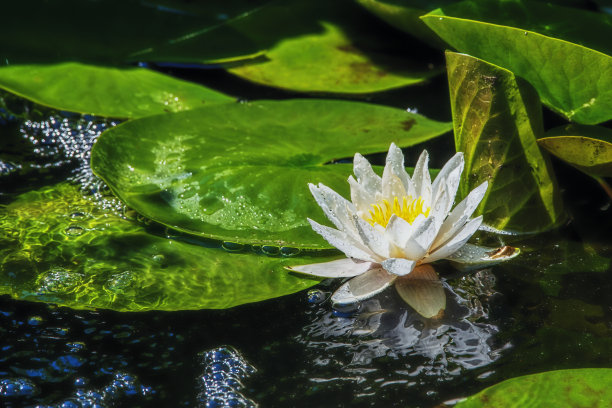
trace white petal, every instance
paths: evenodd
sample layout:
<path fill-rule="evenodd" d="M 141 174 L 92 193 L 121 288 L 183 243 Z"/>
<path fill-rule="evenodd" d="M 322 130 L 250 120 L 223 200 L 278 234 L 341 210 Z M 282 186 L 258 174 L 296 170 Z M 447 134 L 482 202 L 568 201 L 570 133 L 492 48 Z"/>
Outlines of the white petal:
<path fill-rule="evenodd" d="M 382 268 L 374 268 L 366 272 L 351 279 L 345 283 L 332 295 L 331 299 L 333 304 L 338 304 L 342 305 L 354 303 L 373 296 L 381 292 L 394 282 L 397 276 L 388 273 Z"/>
<path fill-rule="evenodd" d="M 328 187 L 322 184 L 317 185 L 309 184 L 309 188 L 313 196 L 328 218 L 339 230 L 347 232 L 354 232 L 351 222 L 352 218 L 349 212 L 356 212 L 355 206 L 350 202 Z"/>
<path fill-rule="evenodd" d="M 353 219 L 354 225 L 362 242 L 374 253 L 378 255 L 382 258 L 388 258 L 390 253 L 390 247 L 389 242 L 384 235 L 377 231 L 374 227 L 357 215 L 353 215 Z"/>
<path fill-rule="evenodd" d="M 414 170 L 412 180 L 414 184 L 415 188 L 415 193 L 417 197 L 422 197 L 425 202 L 427 206 L 431 205 L 431 198 L 432 191 L 431 180 L 428 168 L 429 157 L 428 153 L 425 149 L 421 154 L 418 160 Z"/>
<path fill-rule="evenodd" d="M 444 245 L 422 260 L 425 262 L 432 262 L 436 260 L 448 257 L 461 248 L 474 233 L 475 233 L 482 222 L 482 215 L 471 220 L 460 229 L 455 236 Z"/>
<path fill-rule="evenodd" d="M 467 243 L 457 251 L 446 258 L 451 261 L 462 264 L 478 266 L 479 267 L 491 265 L 512 259 L 519 255 L 520 249 L 515 247 L 505 246 L 498 248 L 485 247 Z"/>
<path fill-rule="evenodd" d="M 404 247 L 406 242 L 412 234 L 413 226 L 405 220 L 397 215 L 393 214 L 390 219 L 385 229 L 385 234 L 388 239 L 396 245 L 400 247 Z"/>
<path fill-rule="evenodd" d="M 450 210 L 456 194 L 464 164 L 464 158 L 462 153 L 458 152 L 445 164 L 432 184 L 432 199 L 434 203 L 436 202 L 443 191 L 447 192 L 449 197 L 449 201 L 446 212 Z"/>
<path fill-rule="evenodd" d="M 353 170 L 358 182 L 367 193 L 373 196 L 382 190 L 382 182 L 381 177 L 374 172 L 369 162 L 360 153 L 355 154 L 353 164 L 354 170 Z"/>
<path fill-rule="evenodd" d="M 350 257 L 328 262 L 303 265 L 287 266 L 289 270 L 320 277 L 335 278 L 342 278 L 353 277 L 364 273 L 372 267 L 373 263 L 369 262 L 355 262 Z"/>
<path fill-rule="evenodd" d="M 434 250 L 441 246 L 455 235 L 467 222 L 483 198 L 487 190 L 488 184 L 486 181 L 484 183 L 472 190 L 464 200 L 456 206 L 443 223 L 432 246 Z"/>
<path fill-rule="evenodd" d="M 308 219 L 313 230 L 319 234 L 333 246 L 344 253 L 348 257 L 371 262 L 377 262 L 376 256 L 362 243 L 349 236 L 344 232 L 324 226 L 310 219 Z"/>
<path fill-rule="evenodd" d="M 359 183 L 351 176 L 349 176 L 348 180 L 350 187 L 351 202 L 355 205 L 357 211 L 367 214 L 370 209 L 371 211 L 371 204 L 376 203 L 376 195 L 373 196 L 367 193 Z"/>
<path fill-rule="evenodd" d="M 431 243 L 435 237 L 436 233 L 435 219 L 432 217 L 426 217 L 419 215 L 412 225 L 412 233 L 401 247 L 405 257 L 409 259 L 418 260 L 425 256 Z"/>
<path fill-rule="evenodd" d="M 416 264 L 416 261 L 406 259 L 402 258 L 391 258 L 385 260 L 381 263 L 384 269 L 388 272 L 395 275 L 399 276 L 403 276 L 411 273 Z"/>
<path fill-rule="evenodd" d="M 429 265 L 420 265 L 414 269 L 411 274 L 398 278 L 395 283 L 396 290 L 405 302 L 409 304 L 415 311 L 426 318 L 441 317 L 446 306 L 446 297 L 442 284 L 433 268 Z"/>
<path fill-rule="evenodd" d="M 382 185 L 382 189 L 383 197 L 389 200 L 393 200 L 393 197 L 401 198 L 405 195 L 409 195 L 415 198 L 415 192 L 414 185 L 404 167 L 404 156 L 402 150 L 392 143 L 386 158 L 386 164 L 383 172 Z"/>

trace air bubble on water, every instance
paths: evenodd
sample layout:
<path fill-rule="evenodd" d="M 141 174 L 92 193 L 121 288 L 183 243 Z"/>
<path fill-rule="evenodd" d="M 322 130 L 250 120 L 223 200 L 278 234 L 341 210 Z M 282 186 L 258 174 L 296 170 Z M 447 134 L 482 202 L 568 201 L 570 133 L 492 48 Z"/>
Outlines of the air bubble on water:
<path fill-rule="evenodd" d="M 0 380 L 0 396 L 5 397 L 16 397 L 31 396 L 37 394 L 39 391 L 37 387 L 31 380 L 24 378 L 8 378 Z"/>
<path fill-rule="evenodd" d="M 329 293 L 323 291 L 318 289 L 313 289 L 307 292 L 308 303 L 317 304 L 321 303 L 326 300 L 329 295 Z"/>

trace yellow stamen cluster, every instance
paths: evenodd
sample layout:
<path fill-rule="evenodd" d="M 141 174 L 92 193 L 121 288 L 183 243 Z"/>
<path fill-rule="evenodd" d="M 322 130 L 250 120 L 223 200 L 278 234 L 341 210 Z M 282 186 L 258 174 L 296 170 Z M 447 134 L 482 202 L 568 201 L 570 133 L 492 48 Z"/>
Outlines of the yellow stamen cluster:
<path fill-rule="evenodd" d="M 393 204 L 390 204 L 388 200 L 384 199 L 380 204 L 372 204 L 373 210 L 369 210 L 370 219 L 365 219 L 372 225 L 377 224 L 386 227 L 392 215 L 394 214 L 410 223 L 414 222 L 418 215 L 423 214 L 426 218 L 430 212 L 430 207 L 424 208 L 424 200 L 420 197 L 414 199 L 410 196 L 404 196 L 400 205 L 399 197 L 394 197 Z"/>

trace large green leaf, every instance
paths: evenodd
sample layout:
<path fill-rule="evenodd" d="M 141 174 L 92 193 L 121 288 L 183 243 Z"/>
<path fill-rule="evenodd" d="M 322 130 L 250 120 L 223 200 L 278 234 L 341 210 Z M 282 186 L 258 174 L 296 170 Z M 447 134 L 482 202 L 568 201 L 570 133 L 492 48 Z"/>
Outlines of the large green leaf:
<path fill-rule="evenodd" d="M 22 0 L 3 3 L 3 15 L 7 16 L 0 26 L 0 65 L 13 64 L 50 63 L 64 61 L 74 61 L 96 63 L 119 63 L 127 61 L 193 61 L 212 62 L 243 57 L 242 49 L 224 46 L 210 46 L 210 41 L 200 39 L 201 34 L 242 16 L 256 9 L 269 0 L 228 0 L 221 2 L 208 1 L 202 2 L 155 0 L 108 0 L 102 1 L 62 0 L 47 1 L 33 0 Z M 164 46 L 164 55 L 159 55 L 149 50 Z M 193 44 L 191 48 L 180 47 L 186 40 Z"/>
<path fill-rule="evenodd" d="M 612 32 L 611 24 L 608 17 L 581 11 L 546 5 L 539 2 L 525 2 L 505 1 L 501 2 L 467 2 L 436 10 L 422 17 L 423 21 L 450 45 L 458 50 L 480 58 L 505 68 L 526 79 L 536 88 L 545 104 L 575 122 L 587 124 L 596 124 L 612 118 L 612 57 L 601 52 L 612 52 L 608 39 Z M 596 46 L 600 51 L 580 45 Z"/>
<path fill-rule="evenodd" d="M 254 49 L 267 48 L 265 60 L 230 68 L 229 72 L 251 81 L 270 86 L 306 92 L 318 92 L 352 94 L 377 92 L 422 82 L 438 72 L 429 67 L 426 62 L 413 57 L 418 51 L 413 44 L 408 44 L 351 1 L 341 0 L 332 2 L 319 0 L 306 2 L 301 1 L 281 2 L 263 9 L 231 25 L 220 28 L 222 38 L 232 38 L 224 33 L 231 29 L 244 37 L 244 42 L 252 42 L 257 45 Z M 209 35 L 212 40 L 220 34 L 213 30 Z"/>
<path fill-rule="evenodd" d="M 0 88 L 4 89 L 37 103 L 57 109 L 100 116 L 119 118 L 134 118 L 167 112 L 176 112 L 201 107 L 205 105 L 231 102 L 233 98 L 205 87 L 177 79 L 142 68 L 113 68 L 99 67 L 74 63 L 65 63 L 54 65 L 14 65 L 0 68 Z"/>
<path fill-rule="evenodd" d="M 287 258 L 258 255 L 252 252 L 232 253 L 219 248 L 187 243 L 147 233 L 143 227 L 100 208 L 91 198 L 84 197 L 77 187 L 66 183 L 23 194 L 6 208 L 0 208 L 0 292 L 19 299 L 49 302 L 76 308 L 106 308 L 121 311 L 176 310 L 212 308 L 227 308 L 246 303 L 259 301 L 292 293 L 316 284 L 317 281 L 291 275 L 282 268 L 287 265 L 328 261 L 330 257 L 303 256 Z"/>
<path fill-rule="evenodd" d="M 552 371 L 519 377 L 504 381 L 486 389 L 454 406 L 460 408 L 482 408 L 489 407 L 493 408 L 552 407 L 599 407 L 604 408 L 612 405 L 612 369 L 606 368 L 587 368 Z"/>
<path fill-rule="evenodd" d="M 186 232 L 206 237 L 244 243 L 311 248 L 329 248 L 328 244 L 312 231 L 305 217 L 327 222 L 308 190 L 307 183 L 323 183 L 348 197 L 347 177 L 352 173 L 350 164 L 324 164 L 337 159 L 352 157 L 355 152 L 368 153 L 386 151 L 391 142 L 404 146 L 411 146 L 449 131 L 451 124 L 432 121 L 422 116 L 397 109 L 362 103 L 325 100 L 288 100 L 282 102 L 264 101 L 247 104 L 225 104 L 177 114 L 155 116 L 125 123 L 102 134 L 92 150 L 92 167 L 95 173 L 104 179 L 119 197 L 133 209 L 158 222 Z"/>
<path fill-rule="evenodd" d="M 582 171 L 590 175 L 597 177 L 612 177 L 612 130 L 603 127 L 578 125 L 569 125 L 547 131 L 546 136 L 538 140 L 538 144 L 556 156 Z"/>
<path fill-rule="evenodd" d="M 531 231 L 544 229 L 556 224 L 561 219 L 561 203 L 548 158 L 541 154 L 535 138 L 543 133 L 541 109 L 537 95 L 529 85 L 515 77 L 511 72 L 470 56 L 447 52 L 447 64 L 455 137 L 456 149 L 465 153 L 466 166 L 459 191 L 460 197 L 465 197 L 469 191 L 484 181 L 489 181 L 489 188 L 479 208 L 486 222 L 496 227 L 522 231 Z"/>

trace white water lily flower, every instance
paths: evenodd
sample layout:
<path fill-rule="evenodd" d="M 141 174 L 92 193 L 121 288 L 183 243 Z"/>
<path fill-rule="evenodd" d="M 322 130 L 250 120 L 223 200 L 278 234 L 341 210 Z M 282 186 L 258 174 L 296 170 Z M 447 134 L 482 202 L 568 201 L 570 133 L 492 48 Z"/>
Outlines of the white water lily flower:
<path fill-rule="evenodd" d="M 518 250 L 509 247 L 502 256 L 494 257 L 499 251 L 466 243 L 482 224 L 482 216 L 470 218 L 485 195 L 487 188 L 487 181 L 471 191 L 468 196 L 451 210 L 459 184 L 464 165 L 463 153 L 456 153 L 443 167 L 432 183 L 428 168 L 428 153 L 424 150 L 418 160 L 411 178 L 405 169 L 403 152 L 394 144 L 390 145 L 382 178 L 375 174 L 369 162 L 360 153 L 354 156 L 354 173 L 357 178 L 350 176 L 348 180 L 351 190 L 351 201 L 347 200 L 323 184 L 309 186 L 314 198 L 337 229 L 326 227 L 308 218 L 313 229 L 332 245 L 346 254 L 348 258 L 324 263 L 292 266 L 290 270 L 321 277 L 336 278 L 353 278 L 338 289 L 332 297 L 332 302 L 343 304 L 352 303 L 375 295 L 390 285 L 399 277 L 405 277 L 418 267 L 440 259 L 449 259 L 459 263 L 492 263 L 512 258 L 518 254 Z"/>

